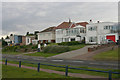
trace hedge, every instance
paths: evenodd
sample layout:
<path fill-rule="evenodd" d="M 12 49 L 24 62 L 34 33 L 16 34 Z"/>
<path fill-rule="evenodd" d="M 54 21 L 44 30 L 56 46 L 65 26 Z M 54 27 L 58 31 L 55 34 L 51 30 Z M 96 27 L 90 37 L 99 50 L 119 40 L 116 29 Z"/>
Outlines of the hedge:
<path fill-rule="evenodd" d="M 58 45 L 67 45 L 65 46 L 77 45 L 82 44 L 80 42 L 76 41 L 72 41 L 70 42 L 66 42 L 58 43 Z"/>
<path fill-rule="evenodd" d="M 52 45 L 53 46 L 48 46 L 44 47 L 42 52 L 45 53 L 61 53 L 65 52 L 70 51 L 70 48 L 68 46 L 64 46 Z"/>

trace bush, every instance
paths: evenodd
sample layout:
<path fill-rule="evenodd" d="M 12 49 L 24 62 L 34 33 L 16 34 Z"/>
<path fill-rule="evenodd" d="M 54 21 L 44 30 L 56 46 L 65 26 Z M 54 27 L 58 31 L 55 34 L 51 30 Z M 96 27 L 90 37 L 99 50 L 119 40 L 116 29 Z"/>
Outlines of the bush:
<path fill-rule="evenodd" d="M 31 45 L 32 45 L 32 43 L 28 44 Z"/>
<path fill-rule="evenodd" d="M 73 41 L 71 42 L 66 42 L 58 43 L 58 45 L 64 45 L 68 46 L 81 44 L 81 43 L 77 41 Z"/>
<path fill-rule="evenodd" d="M 37 49 L 38 47 L 38 45 L 34 45 L 33 44 L 32 49 Z"/>
<path fill-rule="evenodd" d="M 17 46 L 8 46 L 6 47 L 5 47 L 1 50 L 4 52 L 9 52 L 7 51 L 12 52 L 16 52 L 18 48 L 19 50 L 19 47 Z"/>
<path fill-rule="evenodd" d="M 61 53 L 65 52 L 70 51 L 70 48 L 67 46 L 61 46 L 53 45 L 51 46 L 47 46 L 43 48 L 43 52 L 46 53 Z"/>

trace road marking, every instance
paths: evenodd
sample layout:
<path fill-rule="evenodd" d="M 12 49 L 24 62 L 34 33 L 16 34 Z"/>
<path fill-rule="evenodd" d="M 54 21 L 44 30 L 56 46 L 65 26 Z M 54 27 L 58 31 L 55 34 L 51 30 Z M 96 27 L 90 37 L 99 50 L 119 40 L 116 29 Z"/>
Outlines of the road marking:
<path fill-rule="evenodd" d="M 53 61 L 64 61 L 62 60 L 50 60 Z"/>
<path fill-rule="evenodd" d="M 91 64 L 100 64 L 98 63 L 88 63 Z"/>
<path fill-rule="evenodd" d="M 44 59 L 35 58 L 31 58 L 34 60 L 42 60 Z"/>
<path fill-rule="evenodd" d="M 71 61 L 74 62 L 80 62 L 81 63 L 85 61 Z"/>
<path fill-rule="evenodd" d="M 22 57 L 18 57 L 16 58 L 20 58 Z"/>

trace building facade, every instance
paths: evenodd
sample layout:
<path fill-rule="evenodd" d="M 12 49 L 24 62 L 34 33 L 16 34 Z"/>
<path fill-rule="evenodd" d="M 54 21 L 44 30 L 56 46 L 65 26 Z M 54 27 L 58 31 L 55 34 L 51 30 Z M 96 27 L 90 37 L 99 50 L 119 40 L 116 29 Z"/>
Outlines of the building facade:
<path fill-rule="evenodd" d="M 55 31 L 56 27 L 50 27 L 42 31 L 37 34 L 38 35 L 38 39 L 39 43 L 50 43 L 48 42 L 52 43 L 50 42 L 55 43 Z"/>
<path fill-rule="evenodd" d="M 118 33 L 116 31 L 117 24 L 112 22 L 99 22 L 99 21 L 96 23 L 92 23 L 92 21 L 89 21 L 91 22 L 87 25 L 86 26 L 86 40 L 85 38 L 86 42 L 85 40 L 86 44 L 106 44 L 107 43 L 107 39 L 109 39 L 115 42 L 118 40 Z"/>
<path fill-rule="evenodd" d="M 70 22 L 64 22 L 57 26 L 56 29 L 56 43 L 66 42 L 75 41 L 81 41 L 85 39 L 86 29 L 86 24 L 89 24 L 86 22 L 75 23 L 68 21 Z"/>
<path fill-rule="evenodd" d="M 26 36 L 26 45 L 28 45 L 32 43 L 32 40 L 35 40 L 35 36 L 33 35 L 31 36 Z"/>

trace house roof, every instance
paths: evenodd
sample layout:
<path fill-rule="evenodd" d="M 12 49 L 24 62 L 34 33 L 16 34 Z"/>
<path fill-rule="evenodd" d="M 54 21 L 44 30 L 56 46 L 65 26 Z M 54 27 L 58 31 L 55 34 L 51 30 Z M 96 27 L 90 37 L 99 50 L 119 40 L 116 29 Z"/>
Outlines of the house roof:
<path fill-rule="evenodd" d="M 55 28 L 57 29 L 70 28 L 72 28 L 78 25 L 80 25 L 86 27 L 86 25 L 89 23 L 85 22 L 74 23 L 72 22 L 64 22 L 62 23 Z"/>
<path fill-rule="evenodd" d="M 53 31 L 57 28 L 55 27 L 50 27 L 48 28 L 47 28 L 44 30 L 38 33 L 47 32 Z"/>

